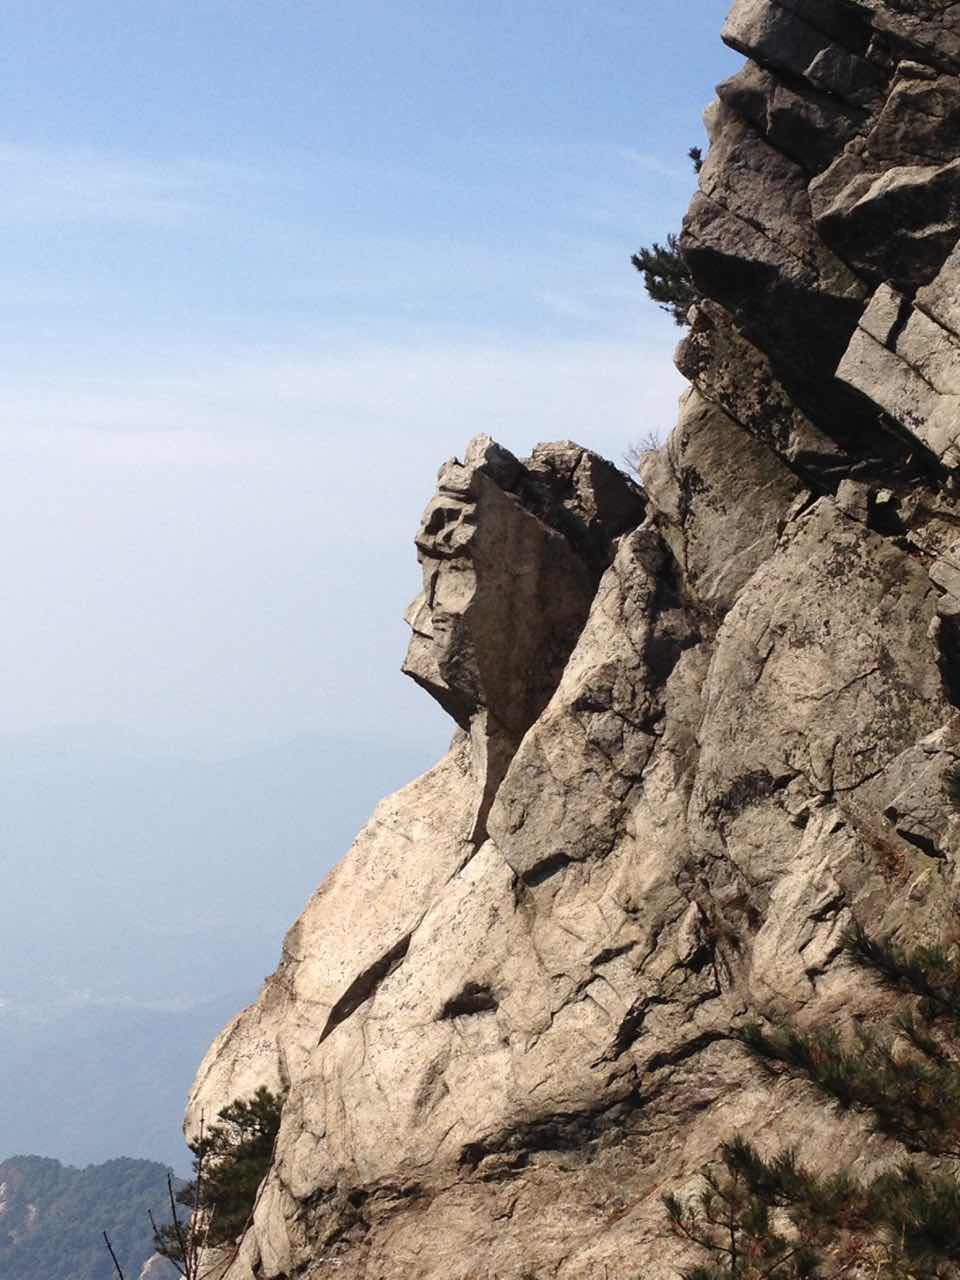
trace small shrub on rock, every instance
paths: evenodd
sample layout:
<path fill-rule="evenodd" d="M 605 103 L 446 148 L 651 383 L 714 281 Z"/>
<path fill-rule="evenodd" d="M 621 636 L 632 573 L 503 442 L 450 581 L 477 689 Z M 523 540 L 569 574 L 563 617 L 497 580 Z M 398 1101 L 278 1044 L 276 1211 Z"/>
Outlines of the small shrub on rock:
<path fill-rule="evenodd" d="M 899 999 L 896 1014 L 887 1024 L 842 1036 L 835 1029 L 747 1028 L 742 1040 L 771 1070 L 803 1076 L 829 1099 L 869 1116 L 874 1130 L 901 1143 L 909 1154 L 898 1167 L 861 1180 L 845 1174 L 822 1178 L 801 1166 L 791 1149 L 765 1159 L 741 1136 L 721 1147 L 718 1160 L 702 1171 L 703 1191 L 691 1200 L 668 1194 L 663 1200 L 672 1231 L 700 1249 L 705 1263 L 684 1273 L 685 1280 L 836 1280 L 871 1276 L 876 1280 L 960 1280 L 960 955 L 941 946 L 906 949 L 856 928 L 847 937 L 848 956 Z"/>
<path fill-rule="evenodd" d="M 204 1250 L 234 1243 L 249 1223 L 260 1185 L 268 1170 L 281 1120 L 283 1098 L 261 1086 L 249 1100 L 236 1100 L 218 1113 L 217 1121 L 208 1128 L 202 1125 L 199 1137 L 189 1144 L 193 1155 L 194 1178 L 171 1196 L 171 1221 L 155 1228 L 156 1251 L 170 1260 L 187 1280 L 198 1276 L 198 1261 Z M 190 1210 L 188 1223 L 181 1222 L 175 1205 L 179 1204 Z"/>

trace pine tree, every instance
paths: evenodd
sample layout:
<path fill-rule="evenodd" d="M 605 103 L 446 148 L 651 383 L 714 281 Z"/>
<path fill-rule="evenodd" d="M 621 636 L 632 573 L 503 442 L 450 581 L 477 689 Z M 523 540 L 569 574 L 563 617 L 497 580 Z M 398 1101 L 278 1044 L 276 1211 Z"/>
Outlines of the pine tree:
<path fill-rule="evenodd" d="M 204 1250 L 235 1242 L 248 1225 L 260 1185 L 269 1167 L 281 1117 L 283 1098 L 261 1086 L 249 1100 L 236 1100 L 218 1113 L 217 1122 L 207 1128 L 201 1123 L 200 1134 L 192 1143 L 194 1178 L 174 1194 L 171 1187 L 171 1221 L 154 1227 L 156 1251 L 171 1260 L 186 1280 L 196 1280 Z M 187 1223 L 181 1222 L 176 1206 L 180 1204 L 191 1211 Z"/>
<path fill-rule="evenodd" d="M 642 248 L 631 257 L 632 266 L 643 275 L 645 288 L 648 296 L 670 314 L 678 326 L 686 325 L 689 308 L 700 299 L 701 295 L 694 282 L 691 271 L 682 254 L 678 235 L 669 233 L 665 244 L 654 242 L 651 246 Z M 699 175 L 704 163 L 701 148 L 694 146 L 689 149 L 688 155 L 695 173 Z"/>
<path fill-rule="evenodd" d="M 824 1274 L 822 1249 L 844 1234 L 844 1261 L 848 1265 L 864 1253 L 867 1208 L 860 1189 L 844 1175 L 821 1180 L 800 1165 L 793 1151 L 785 1151 L 766 1162 L 751 1144 L 738 1137 L 720 1147 L 721 1171 L 710 1167 L 703 1172 L 705 1188 L 695 1203 L 685 1203 L 675 1196 L 665 1196 L 664 1202 L 673 1232 L 697 1245 L 708 1256 L 708 1263 L 685 1272 L 686 1280 L 759 1280 L 770 1275 L 785 1280 L 811 1280 Z"/>
<path fill-rule="evenodd" d="M 689 268 L 680 250 L 678 236 L 670 233 L 664 246 L 654 241 L 652 246 L 640 250 L 631 257 L 632 265 L 643 275 L 645 288 L 649 296 L 671 315 L 677 325 L 685 325 L 690 308 L 701 296 L 695 285 Z"/>
<path fill-rule="evenodd" d="M 719 1165 L 704 1169 L 704 1193 L 692 1204 L 670 1195 L 663 1200 L 673 1232 L 701 1248 L 709 1262 L 686 1273 L 687 1280 L 807 1280 L 865 1276 L 898 1280 L 960 1280 L 960 978 L 960 956 L 945 947 L 903 948 L 888 940 L 873 939 L 859 927 L 849 933 L 846 944 L 849 957 L 899 1000 L 895 1017 L 877 1028 L 857 1027 L 844 1037 L 834 1029 L 746 1028 L 742 1041 L 774 1072 L 786 1071 L 807 1078 L 826 1096 L 869 1117 L 874 1130 L 901 1143 L 912 1156 L 893 1170 L 860 1181 L 844 1175 L 822 1179 L 802 1167 L 789 1149 L 766 1161 L 741 1137 L 721 1147 Z"/>

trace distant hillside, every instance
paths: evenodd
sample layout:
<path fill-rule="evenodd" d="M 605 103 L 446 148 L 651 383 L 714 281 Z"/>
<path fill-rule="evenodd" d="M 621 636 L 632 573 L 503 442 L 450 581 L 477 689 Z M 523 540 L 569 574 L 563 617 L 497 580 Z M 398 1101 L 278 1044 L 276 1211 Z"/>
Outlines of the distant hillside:
<path fill-rule="evenodd" d="M 148 1211 L 165 1216 L 167 1169 L 154 1162 L 122 1158 L 82 1169 L 65 1166 L 55 1160 L 34 1156 L 15 1156 L 0 1163 L 0 1280 L 110 1280 L 115 1274 L 101 1234 L 106 1229 L 129 1280 L 135 1280 L 153 1250 Z"/>

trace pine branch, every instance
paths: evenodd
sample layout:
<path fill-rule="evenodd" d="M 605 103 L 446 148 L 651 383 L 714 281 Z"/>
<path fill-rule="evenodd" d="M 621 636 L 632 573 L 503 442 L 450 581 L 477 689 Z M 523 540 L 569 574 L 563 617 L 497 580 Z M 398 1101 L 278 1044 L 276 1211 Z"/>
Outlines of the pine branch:
<path fill-rule="evenodd" d="M 873 973 L 883 987 L 894 992 L 915 994 L 930 1004 L 937 1015 L 960 1020 L 960 968 L 943 947 L 922 947 L 908 951 L 887 940 L 871 938 L 860 925 L 855 925 L 846 936 L 847 952 L 857 964 Z"/>
<path fill-rule="evenodd" d="M 674 1202 L 675 1230 L 730 1266 L 705 1266 L 686 1273 L 687 1280 L 946 1280 L 960 1280 L 960 1178 L 957 1170 L 914 1161 L 865 1180 L 844 1173 L 821 1177 L 806 1169 L 789 1148 L 766 1159 L 742 1136 L 721 1145 L 722 1176 L 709 1169 L 699 1214 Z M 751 1023 L 740 1034 L 741 1041 L 772 1070 L 802 1075 L 826 1095 L 871 1117 L 874 1128 L 927 1157 L 960 1159 L 960 1042 L 960 978 L 960 967 L 954 953 L 940 946 L 907 950 L 856 929 L 846 942 L 851 956 L 901 999 L 901 1006 L 885 1024 L 853 1028 L 843 1034 L 832 1028 L 802 1030 L 789 1026 L 768 1030 Z"/>
<path fill-rule="evenodd" d="M 650 298 L 671 315 L 677 325 L 685 325 L 690 307 L 700 299 L 701 295 L 695 284 L 689 267 L 681 252 L 678 235 L 671 233 L 664 244 L 654 242 L 652 246 L 640 250 L 631 257 L 632 265 L 643 275 L 645 288 Z"/>

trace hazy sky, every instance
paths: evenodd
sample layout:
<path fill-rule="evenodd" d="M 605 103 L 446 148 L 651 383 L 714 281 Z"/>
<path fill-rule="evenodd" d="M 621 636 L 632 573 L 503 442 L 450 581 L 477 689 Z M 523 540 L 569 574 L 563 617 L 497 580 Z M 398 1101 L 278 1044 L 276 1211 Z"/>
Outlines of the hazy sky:
<path fill-rule="evenodd" d="M 0 686 L 6 733 L 62 724 L 110 723 L 158 736 L 198 737 L 219 748 L 310 732 L 417 743 L 448 736 L 446 719 L 397 670 L 407 640 L 400 613 L 419 585 L 412 537 L 438 465 L 480 430 L 523 452 L 538 439 L 572 437 L 618 458 L 632 437 L 670 425 L 680 384 L 669 362 L 678 331 L 646 299 L 628 254 L 677 226 L 693 186 L 686 148 L 702 140 L 699 116 L 713 85 L 739 63 L 718 41 L 727 0 L 133 0 L 6 0 L 2 36 L 0 259 L 0 461 L 3 465 Z"/>

